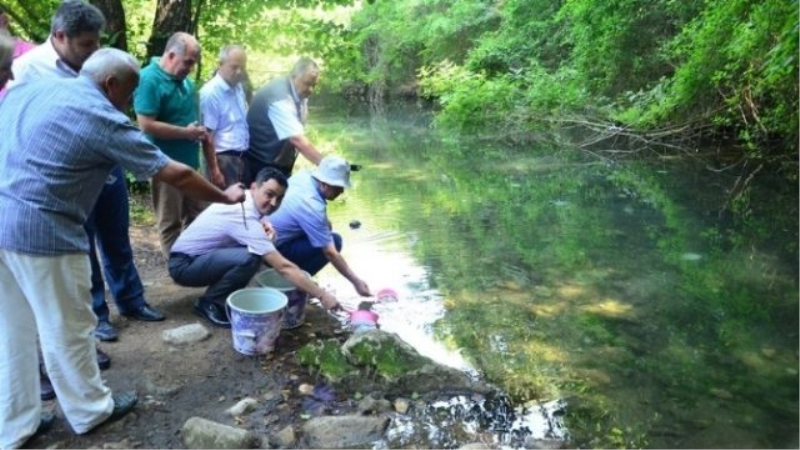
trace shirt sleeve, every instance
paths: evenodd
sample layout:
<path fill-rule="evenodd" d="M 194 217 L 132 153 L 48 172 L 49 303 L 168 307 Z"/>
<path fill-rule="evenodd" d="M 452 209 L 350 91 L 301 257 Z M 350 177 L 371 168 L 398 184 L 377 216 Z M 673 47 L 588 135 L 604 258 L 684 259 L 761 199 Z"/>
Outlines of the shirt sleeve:
<path fill-rule="evenodd" d="M 212 90 L 205 90 L 201 89 L 199 97 L 200 105 L 200 109 L 202 125 L 213 131 L 218 130 L 219 122 L 220 105 L 217 97 Z"/>
<path fill-rule="evenodd" d="M 7 80 L 6 89 L 8 89 L 36 78 L 39 76 L 34 66 L 30 62 L 32 57 L 27 57 L 24 55 L 12 61 L 12 67 L 13 79 Z"/>
<path fill-rule="evenodd" d="M 274 102 L 268 107 L 268 116 L 275 129 L 278 139 L 283 140 L 292 137 L 305 134 L 304 127 L 299 118 L 297 108 L 290 96 L 287 98 Z"/>
<path fill-rule="evenodd" d="M 108 133 L 109 139 L 108 145 L 110 157 L 118 164 L 133 173 L 137 180 L 143 181 L 151 178 L 170 162 L 170 158 L 164 154 L 144 136 L 143 132 L 138 127 L 134 126 L 124 114 L 119 113 L 115 114 L 109 110 Z"/>
<path fill-rule="evenodd" d="M 136 113 L 140 115 L 154 117 L 158 115 L 160 108 L 160 102 L 156 84 L 154 80 L 145 72 L 142 76 L 139 84 L 134 93 L 133 100 L 133 106 Z"/>

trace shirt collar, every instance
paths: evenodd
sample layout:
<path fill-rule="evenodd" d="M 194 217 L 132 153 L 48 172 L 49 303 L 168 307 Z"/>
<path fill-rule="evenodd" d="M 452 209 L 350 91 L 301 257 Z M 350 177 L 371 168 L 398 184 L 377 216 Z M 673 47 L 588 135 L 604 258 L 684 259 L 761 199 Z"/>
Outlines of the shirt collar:
<path fill-rule="evenodd" d="M 164 69 L 160 64 L 161 57 L 153 57 L 150 63 L 155 65 L 156 73 L 161 77 L 172 81 L 176 83 L 180 83 L 184 80 L 178 80 L 175 76 L 164 70 Z"/>
<path fill-rule="evenodd" d="M 254 217 L 259 221 L 267 216 L 261 214 L 256 207 L 254 198 L 252 192 L 249 188 L 245 190 L 245 200 L 244 204 L 245 208 L 245 211 L 250 211 L 249 216 Z"/>
<path fill-rule="evenodd" d="M 63 72 L 70 77 L 76 77 L 78 74 L 78 72 L 71 68 L 58 54 L 52 42 L 53 37 L 51 34 L 42 45 L 45 49 L 45 53 L 49 61 L 52 61 L 55 67 L 59 70 Z"/>
<path fill-rule="evenodd" d="M 217 73 L 214 78 L 215 83 L 219 86 L 220 86 L 221 90 L 225 92 L 235 91 L 239 84 L 232 86 L 229 84 L 223 79 L 219 73 Z"/>
<path fill-rule="evenodd" d="M 287 77 L 289 85 L 290 85 L 290 90 L 295 103 L 299 103 L 303 100 L 300 99 L 298 94 L 292 81 L 291 77 Z"/>

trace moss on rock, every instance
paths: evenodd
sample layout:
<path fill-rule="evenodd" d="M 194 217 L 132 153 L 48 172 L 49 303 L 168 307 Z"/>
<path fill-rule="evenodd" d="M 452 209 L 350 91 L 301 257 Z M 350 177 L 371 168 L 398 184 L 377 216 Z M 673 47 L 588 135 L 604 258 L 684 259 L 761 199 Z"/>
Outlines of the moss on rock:
<path fill-rule="evenodd" d="M 340 380 L 346 376 L 357 370 L 347 360 L 340 350 L 340 343 L 334 339 L 330 339 L 324 341 L 308 344 L 297 351 L 297 356 L 298 360 L 301 364 L 315 369 L 329 380 L 333 382 Z"/>

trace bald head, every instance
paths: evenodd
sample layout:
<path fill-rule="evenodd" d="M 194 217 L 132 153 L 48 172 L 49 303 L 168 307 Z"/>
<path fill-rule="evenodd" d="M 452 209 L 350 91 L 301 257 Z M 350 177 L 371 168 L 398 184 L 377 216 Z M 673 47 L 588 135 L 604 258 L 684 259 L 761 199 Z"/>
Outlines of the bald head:
<path fill-rule="evenodd" d="M 202 49 L 195 37 L 185 32 L 176 32 L 171 36 L 166 45 L 165 50 L 160 62 L 161 67 L 168 73 L 181 80 L 186 78 L 200 58 Z"/>
<path fill-rule="evenodd" d="M 243 81 L 246 69 L 246 64 L 247 60 L 245 51 L 240 45 L 226 45 L 220 52 L 218 73 L 223 80 L 230 85 L 233 86 Z"/>
<path fill-rule="evenodd" d="M 93 53 L 84 64 L 80 72 L 81 75 L 88 77 L 96 82 L 100 83 L 108 77 L 115 77 L 119 79 L 127 79 L 139 75 L 140 67 L 136 59 L 131 55 L 121 50 L 113 48 L 102 48 Z"/>
<path fill-rule="evenodd" d="M 118 110 L 123 111 L 128 108 L 132 94 L 138 84 L 140 68 L 138 61 L 131 55 L 123 51 L 113 48 L 102 48 L 92 54 L 83 65 L 79 75 L 92 79 L 101 89 L 109 100 Z"/>

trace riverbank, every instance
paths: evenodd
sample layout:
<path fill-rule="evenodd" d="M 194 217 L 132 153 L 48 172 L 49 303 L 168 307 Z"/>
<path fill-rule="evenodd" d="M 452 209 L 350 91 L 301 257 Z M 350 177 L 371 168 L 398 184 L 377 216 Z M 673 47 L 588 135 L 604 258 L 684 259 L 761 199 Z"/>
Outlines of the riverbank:
<path fill-rule="evenodd" d="M 290 426 L 297 431 L 303 422 L 300 405 L 304 396 L 297 389 L 304 384 L 315 384 L 316 380 L 297 364 L 293 356 L 294 351 L 308 342 L 340 336 L 343 332 L 337 321 L 315 306 L 308 307 L 305 326 L 281 332 L 276 352 L 268 357 L 249 357 L 236 353 L 232 347 L 230 330 L 213 327 L 192 313 L 191 305 L 202 290 L 176 286 L 169 277 L 158 247 L 157 235 L 153 227 L 132 227 L 131 234 L 137 266 L 146 289 L 147 300 L 167 316 L 165 322 L 146 322 L 132 321 L 118 315 L 112 305 L 112 322 L 120 331 L 119 342 L 99 344 L 112 358 L 111 368 L 101 374 L 113 390 L 137 389 L 140 401 L 134 412 L 116 423 L 103 425 L 86 435 L 75 436 L 59 410 L 57 400 L 44 402 L 44 408 L 55 412 L 58 421 L 52 430 L 28 443 L 30 448 L 184 448 L 181 430 L 187 420 L 196 417 L 255 431 L 265 437 L 286 429 Z M 162 332 L 195 322 L 201 324 L 211 333 L 209 337 L 201 341 L 181 346 L 173 346 L 162 339 Z M 248 414 L 233 417 L 225 411 L 247 396 L 259 402 Z"/>

